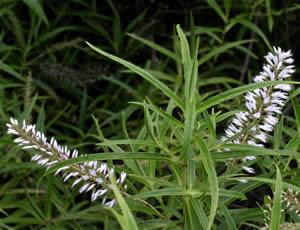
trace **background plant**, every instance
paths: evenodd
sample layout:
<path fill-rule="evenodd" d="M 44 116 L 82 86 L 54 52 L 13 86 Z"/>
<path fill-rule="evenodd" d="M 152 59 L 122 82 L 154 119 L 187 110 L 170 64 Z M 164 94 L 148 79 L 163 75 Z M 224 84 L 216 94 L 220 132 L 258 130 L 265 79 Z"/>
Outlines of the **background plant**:
<path fill-rule="evenodd" d="M 100 7 L 95 1 L 79 1 L 57 2 L 53 4 L 48 1 L 1 1 L 1 8 L 1 86 L 2 153 L 1 157 L 3 185 L 1 191 L 1 207 L 4 212 L 1 222 L 5 228 L 22 228 L 32 226 L 39 228 L 44 224 L 49 228 L 75 228 L 80 226 L 96 228 L 119 225 L 110 212 L 103 209 L 100 205 L 88 203 L 85 195 L 74 198 L 77 192 L 64 185 L 60 179 L 49 175 L 41 181 L 38 196 L 36 196 L 36 182 L 43 173 L 43 169 L 30 162 L 30 156 L 15 147 L 11 148 L 11 137 L 6 136 L 5 124 L 11 116 L 36 122 L 38 129 L 56 137 L 59 141 L 73 148 L 79 148 L 80 152 L 101 152 L 99 146 L 94 147 L 95 138 L 103 140 L 103 136 L 112 140 L 121 139 L 127 136 L 133 138 L 137 137 L 144 122 L 144 114 L 138 105 L 126 103 L 130 101 L 142 102 L 147 94 L 155 106 L 165 109 L 169 102 L 164 94 L 146 81 L 127 71 L 120 71 L 121 67 L 96 54 L 81 41 L 86 40 L 103 49 L 144 67 L 148 71 L 163 82 L 178 95 L 183 96 L 182 82 L 184 81 L 180 58 L 180 46 L 172 25 L 180 22 L 190 41 L 191 53 L 195 52 L 196 40 L 194 34 L 200 35 L 199 55 L 201 62 L 197 87 L 203 101 L 215 94 L 252 81 L 250 76 L 260 71 L 262 61 L 254 58 L 260 58 L 267 53 L 269 44 L 282 46 L 286 49 L 291 48 L 297 61 L 297 22 L 296 18 L 298 6 L 291 1 L 282 3 L 270 1 L 244 1 L 240 2 L 196 1 L 187 4 L 177 1 L 174 8 L 156 1 L 151 5 L 144 1 L 137 1 L 135 5 L 125 8 L 114 0 L 114 11 L 111 3 L 107 2 Z M 291 103 L 284 110 L 285 116 L 275 132 L 274 149 L 298 150 L 297 136 L 299 130 Z M 268 178 L 275 178 L 275 168 L 272 161 L 280 162 L 282 176 L 286 182 L 297 185 L 297 163 L 294 158 L 266 157 L 261 168 L 270 168 Z M 270 194 L 268 188 L 254 181 L 246 193 L 249 200 L 237 203 L 233 207 L 256 207 L 248 212 L 252 219 L 263 218 L 253 200 L 263 203 L 262 191 L 266 194 Z M 223 102 L 215 106 L 215 111 L 239 110 L 242 103 L 239 96 L 229 102 Z M 216 135 L 220 137 L 226 125 L 224 121 L 217 126 Z M 183 114 L 175 108 L 173 114 L 178 120 L 183 121 Z M 101 132 L 95 128 L 91 114 L 97 118 L 101 128 Z M 116 40 L 122 37 L 123 41 L 109 42 L 106 37 L 113 37 L 114 32 Z M 169 172 L 162 166 L 159 173 L 166 176 Z M 294 107 L 296 103 L 297 90 L 292 96 Z M 130 31 L 131 37 L 117 35 Z M 134 25 L 131 30 L 124 30 L 130 24 Z M 128 12 L 140 12 L 130 17 Z M 133 22 L 134 18 L 139 18 L 138 23 Z M 206 136 L 207 130 L 200 130 Z M 143 43 L 151 47 L 139 46 Z M 244 41 L 253 38 L 257 41 Z M 146 38 L 148 42 L 142 40 L 137 38 Z M 17 38 L 22 33 L 23 39 Z M 135 53 L 133 47 L 139 48 Z M 233 112 L 228 114 L 228 119 Z"/>

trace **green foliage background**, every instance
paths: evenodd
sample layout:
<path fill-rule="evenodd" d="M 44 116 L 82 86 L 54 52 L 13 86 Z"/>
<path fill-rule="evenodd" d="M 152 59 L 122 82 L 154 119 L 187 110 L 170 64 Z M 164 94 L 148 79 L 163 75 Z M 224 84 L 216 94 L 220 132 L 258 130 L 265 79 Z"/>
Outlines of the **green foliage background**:
<path fill-rule="evenodd" d="M 214 198 L 189 199 L 190 192 L 176 187 L 169 179 L 168 159 L 157 156 L 143 158 L 144 154 L 128 157 L 115 155 L 113 160 L 120 170 L 134 162 L 141 165 L 135 173 L 130 170 L 128 182 L 130 195 L 145 199 L 173 221 L 162 219 L 148 206 L 134 199 L 123 198 L 116 192 L 121 208 L 113 212 L 97 202 L 89 203 L 89 194 L 78 195 L 78 191 L 63 183 L 60 177 L 50 174 L 44 175 L 44 168 L 30 161 L 31 155 L 14 145 L 11 136 L 6 134 L 6 124 L 11 116 L 37 124 L 37 128 L 72 148 L 77 148 L 82 153 L 158 151 L 154 149 L 174 145 L 167 137 L 168 127 L 185 127 L 185 137 L 193 128 L 184 123 L 184 115 L 172 102 L 182 109 L 188 103 L 180 97 L 190 98 L 194 93 L 186 89 L 194 83 L 204 107 L 195 111 L 191 108 L 189 121 L 194 119 L 193 114 L 207 113 L 200 121 L 199 135 L 212 137 L 207 143 L 211 143 L 222 136 L 226 122 L 243 104 L 243 98 L 230 96 L 231 101 L 225 101 L 223 92 L 252 82 L 252 76 L 258 73 L 262 66 L 262 58 L 273 45 L 292 50 L 297 71 L 299 64 L 299 1 L 245 0 L 234 1 L 230 0 L 158 1 L 121 1 L 71 0 L 67 1 L 11 0 L 0 0 L 0 148 L 0 229 L 120 229 L 119 222 L 129 220 L 128 226 L 144 229 L 183 229 L 191 229 L 201 222 L 215 229 L 255 229 L 264 226 L 264 215 L 260 208 L 264 203 L 264 197 L 280 187 L 288 187 L 287 183 L 299 190 L 299 158 L 296 154 L 299 150 L 300 121 L 298 96 L 300 91 L 296 88 L 284 111 L 284 118 L 271 139 L 271 146 L 278 156 L 265 156 L 264 160 L 257 162 L 265 179 L 251 181 L 245 186 L 230 182 L 235 188 L 219 201 L 219 207 L 213 205 L 218 194 L 209 194 Z M 181 58 L 183 41 L 186 35 L 190 48 L 190 58 L 199 55 L 197 81 L 184 86 L 186 67 Z M 218 184 L 210 153 L 210 146 L 201 139 L 196 139 L 197 146 L 206 157 L 203 163 L 199 163 L 204 172 L 198 176 L 204 182 L 207 174 L 212 187 Z M 197 210 L 189 216 L 191 227 L 181 220 L 188 218 L 176 206 L 178 201 L 175 195 L 185 196 L 185 209 Z M 119 60 L 115 62 L 108 58 L 110 54 L 134 64 L 149 72 L 151 78 L 143 72 L 138 77 L 137 69 Z M 164 118 L 165 132 L 157 129 L 156 123 L 161 121 L 157 114 Z M 198 197 L 207 190 L 224 193 L 206 185 L 200 193 L 191 196 Z M 104 56 L 97 53 L 88 46 L 85 41 L 104 51 Z M 288 212 L 290 222 L 300 221 L 298 217 Z M 183 32 L 177 37 L 176 24 L 180 24 Z M 216 159 L 224 163 L 226 158 L 220 154 Z M 163 133 L 157 141 L 153 141 L 159 132 Z M 170 183 L 168 188 L 160 189 L 166 182 Z M 172 135 L 178 135 L 178 128 L 174 128 Z M 130 140 L 143 139 L 139 144 Z M 124 216 L 116 218 L 118 212 L 122 212 Z M 188 140 L 183 143 L 183 150 L 188 144 Z M 216 216 L 213 224 L 210 215 Z M 291 80 L 297 80 L 297 72 Z M 245 147 L 244 151 L 256 151 Z M 280 165 L 280 173 L 274 164 Z M 162 142 L 167 146 L 156 146 Z M 274 211 L 272 218 L 278 217 Z M 164 196 L 171 197 L 167 202 Z M 240 90 L 236 95 L 244 94 Z M 218 111 L 224 112 L 219 117 Z M 286 158 L 279 158 L 286 153 Z"/>

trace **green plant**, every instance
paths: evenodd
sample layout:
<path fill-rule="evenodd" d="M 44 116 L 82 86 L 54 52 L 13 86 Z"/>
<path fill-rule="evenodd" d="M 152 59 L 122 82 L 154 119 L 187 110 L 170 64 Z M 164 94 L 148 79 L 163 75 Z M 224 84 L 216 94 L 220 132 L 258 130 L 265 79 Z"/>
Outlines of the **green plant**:
<path fill-rule="evenodd" d="M 38 164 L 51 166 L 46 174 L 70 169 L 79 165 L 88 165 L 92 162 L 117 160 L 115 170 L 120 171 L 122 167 L 128 175 L 128 192 L 121 186 L 126 174 L 121 175 L 121 180 L 115 181 L 112 173 L 107 176 L 112 180 L 108 186 L 114 193 L 119 206 L 110 210 L 118 220 L 123 229 L 151 229 L 155 228 L 174 229 L 237 229 L 244 225 L 252 226 L 257 228 L 264 225 L 263 212 L 252 215 L 258 210 L 254 208 L 245 208 L 234 209 L 242 200 L 246 200 L 246 193 L 254 190 L 264 183 L 270 184 L 276 192 L 271 217 L 270 229 L 278 229 L 281 218 L 280 199 L 282 188 L 290 188 L 296 191 L 300 190 L 298 186 L 283 180 L 280 170 L 284 171 L 285 177 L 293 175 L 293 170 L 286 167 L 286 159 L 294 158 L 299 162 L 298 141 L 293 139 L 295 149 L 268 149 L 256 143 L 257 138 L 266 143 L 266 131 L 272 131 L 278 120 L 273 114 L 280 112 L 288 95 L 284 92 L 292 90 L 289 84 L 300 84 L 293 81 L 281 81 L 294 73 L 290 52 L 284 52 L 279 48 L 265 57 L 268 62 L 261 74 L 254 78 L 255 83 L 232 89 L 204 100 L 198 90 L 198 53 L 190 50 L 186 37 L 180 27 L 176 26 L 180 43 L 180 61 L 183 66 L 184 85 L 177 93 L 147 71 L 133 64 L 99 49 L 88 43 L 91 48 L 103 55 L 125 66 L 154 85 L 169 99 L 164 109 L 158 107 L 148 98 L 143 102 L 134 102 L 134 104 L 142 106 L 144 111 L 144 125 L 140 130 L 136 138 L 130 138 L 126 129 L 125 120 L 123 119 L 123 140 L 109 140 L 104 138 L 97 119 L 94 119 L 98 135 L 93 136 L 102 142 L 97 145 L 103 148 L 104 152 L 82 156 L 75 156 L 71 159 L 60 157 L 60 161 L 52 164 L 47 153 L 52 152 L 41 145 L 47 145 L 46 137 L 42 135 L 41 143 L 35 143 L 37 134 L 25 125 L 20 129 L 16 120 L 12 119 L 8 132 L 22 137 L 15 140 L 26 149 L 34 149 L 36 145 L 39 153 L 32 160 L 38 160 Z M 249 112 L 215 112 L 212 107 L 225 101 L 244 94 L 248 93 L 246 97 L 246 106 Z M 236 113 L 232 123 L 226 131 L 226 137 L 221 141 L 216 130 L 217 124 Z M 256 177 L 245 176 L 241 173 L 242 169 L 254 174 L 249 165 L 257 167 Z M 69 152 L 67 148 L 54 147 L 54 140 L 48 146 L 65 155 Z M 298 126 L 299 124 L 299 103 L 293 101 Z M 91 185 L 84 184 L 81 190 L 87 190 Z M 195 50 L 198 50 L 199 40 L 195 41 Z M 246 159 L 242 165 L 236 159 Z M 101 166 L 95 163 L 94 168 L 100 170 Z M 177 110 L 178 118 L 172 115 Z M 62 176 L 68 178 L 72 173 Z M 269 172 L 264 169 L 269 165 Z M 279 132 L 275 126 L 275 133 Z M 279 137 L 275 135 L 272 140 Z"/>

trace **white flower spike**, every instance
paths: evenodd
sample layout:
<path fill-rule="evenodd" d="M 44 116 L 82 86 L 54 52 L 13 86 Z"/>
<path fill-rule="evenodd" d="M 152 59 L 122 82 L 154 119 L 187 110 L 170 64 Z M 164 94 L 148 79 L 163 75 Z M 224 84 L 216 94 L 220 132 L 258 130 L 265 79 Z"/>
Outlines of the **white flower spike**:
<path fill-rule="evenodd" d="M 16 143 L 24 150 L 28 149 L 32 149 L 38 152 L 30 159 L 40 165 L 45 165 L 47 170 L 54 165 L 69 159 L 78 157 L 78 150 L 74 149 L 72 153 L 67 146 L 60 146 L 53 137 L 52 137 L 48 143 L 45 134 L 35 129 L 35 125 L 27 125 L 24 120 L 20 128 L 17 119 L 11 118 L 9 123 L 6 124 L 8 128 L 8 133 L 18 136 L 14 141 Z M 82 164 L 77 164 L 61 167 L 54 173 L 56 175 L 63 171 L 65 172 L 62 176 L 65 182 L 72 177 L 75 179 L 72 185 L 72 187 L 80 183 L 81 185 L 79 193 L 92 191 L 91 200 L 94 201 L 99 197 L 103 196 L 103 204 L 109 207 L 111 207 L 117 203 L 115 199 L 106 202 L 108 192 L 111 192 L 112 185 L 110 184 L 109 171 L 113 173 L 114 169 L 109 169 L 106 163 L 102 163 L 97 161 L 89 161 Z M 126 178 L 127 174 L 124 170 L 119 177 L 119 189 L 122 191 L 126 190 L 127 186 L 124 182 Z"/>
<path fill-rule="evenodd" d="M 229 142 L 230 143 L 247 143 L 250 145 L 259 146 L 263 147 L 264 145 L 260 143 L 268 143 L 266 132 L 272 132 L 274 127 L 278 122 L 278 118 L 274 117 L 275 114 L 280 114 L 284 105 L 284 101 L 288 98 L 287 92 L 291 90 L 291 86 L 288 84 L 281 84 L 273 86 L 266 87 L 249 92 L 245 95 L 245 105 L 248 110 L 247 112 L 240 112 L 236 114 L 231 123 L 225 131 L 226 135 L 220 139 L 224 141 L 240 132 L 248 127 L 253 126 L 248 132 Z M 282 81 L 286 78 L 291 76 L 295 71 L 294 69 L 292 55 L 291 51 L 284 52 L 281 48 L 273 47 L 274 53 L 269 52 L 265 57 L 267 64 L 263 65 L 263 71 L 253 78 L 253 81 L 257 83 L 267 81 L 277 80 Z M 242 168 L 249 173 L 254 173 L 254 169 L 244 166 Z M 241 160 L 244 162 L 248 160 L 255 160 L 254 156 L 248 156 Z"/>

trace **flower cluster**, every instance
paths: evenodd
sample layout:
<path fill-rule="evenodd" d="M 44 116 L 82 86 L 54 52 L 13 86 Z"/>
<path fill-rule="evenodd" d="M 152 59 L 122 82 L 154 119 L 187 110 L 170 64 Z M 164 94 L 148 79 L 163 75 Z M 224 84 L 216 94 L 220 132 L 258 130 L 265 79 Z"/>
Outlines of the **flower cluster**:
<path fill-rule="evenodd" d="M 278 122 L 278 118 L 274 115 L 280 114 L 285 101 L 288 97 L 288 93 L 291 89 L 291 86 L 287 84 L 279 84 L 279 85 L 261 88 L 262 89 L 257 89 L 252 92 L 248 92 L 245 97 L 246 102 L 247 112 L 240 112 L 236 114 L 231 123 L 225 131 L 226 136 L 222 138 L 222 142 L 236 135 L 248 127 L 252 127 L 249 131 L 235 139 L 229 141 L 229 143 L 246 144 L 264 147 L 263 143 L 267 143 L 268 141 L 266 132 L 272 132 L 274 127 Z M 274 53 L 269 52 L 265 57 L 267 63 L 263 67 L 263 71 L 258 75 L 253 78 L 253 81 L 257 83 L 266 81 L 283 80 L 291 76 L 291 74 L 295 72 L 294 67 L 292 64 L 294 60 L 291 57 L 292 55 L 290 51 L 285 52 L 278 48 L 274 47 Z M 241 166 L 244 170 L 250 173 L 254 173 L 254 169 L 245 166 Z M 254 160 L 255 156 L 249 156 L 242 159 L 243 162 L 250 160 Z"/>
<path fill-rule="evenodd" d="M 21 127 L 16 119 L 11 118 L 10 121 L 7 125 L 9 134 L 13 134 L 19 137 L 13 141 L 25 150 L 28 149 L 33 149 L 38 152 L 32 157 L 32 161 L 36 161 L 37 164 L 46 166 L 47 170 L 51 167 L 56 164 L 72 158 L 76 158 L 78 155 L 78 150 L 75 149 L 71 152 L 68 147 L 59 145 L 56 140 L 52 137 L 49 143 L 44 133 L 36 130 L 35 125 L 27 125 L 24 120 Z M 79 190 L 80 193 L 85 192 L 92 191 L 91 200 L 94 201 L 99 197 L 103 196 L 102 204 L 112 207 L 116 203 L 115 199 L 107 201 L 108 193 L 112 191 L 112 186 L 110 183 L 109 172 L 113 174 L 114 168 L 108 168 L 106 163 L 100 163 L 97 161 L 89 161 L 82 164 L 75 164 L 59 168 L 56 172 L 55 175 L 64 170 L 63 178 L 65 182 L 72 177 L 75 178 L 72 187 L 78 184 L 82 185 Z M 121 191 L 123 191 L 127 188 L 127 184 L 124 183 L 127 175 L 124 170 L 116 181 Z"/>
<path fill-rule="evenodd" d="M 283 190 L 281 197 L 282 195 L 282 201 L 284 204 L 285 202 L 287 207 L 290 211 L 294 211 L 300 218 L 300 210 L 299 193 L 297 192 L 293 192 L 293 190 L 289 188 L 286 192 L 284 191 Z"/>
<path fill-rule="evenodd" d="M 298 192 L 294 192 L 290 187 L 287 191 L 282 191 L 281 198 L 281 203 L 286 204 L 285 208 L 280 210 L 282 213 L 286 213 L 285 210 L 288 209 L 292 212 L 296 212 L 294 213 L 298 216 L 300 216 L 300 206 Z M 265 200 L 265 204 L 263 209 L 264 213 L 264 217 L 265 227 L 262 229 L 269 229 L 270 221 L 271 223 L 272 207 L 272 202 L 273 204 L 272 198 L 268 195 Z M 286 224 L 282 225 L 280 229 L 299 229 L 295 227 L 297 226 L 291 224 L 290 226 L 285 223 Z"/>
<path fill-rule="evenodd" d="M 272 199 L 268 194 L 266 197 L 266 201 L 265 208 L 263 208 L 264 216 L 265 227 L 268 228 L 270 224 L 271 220 L 272 210 Z M 285 210 L 280 210 L 283 211 Z"/>

